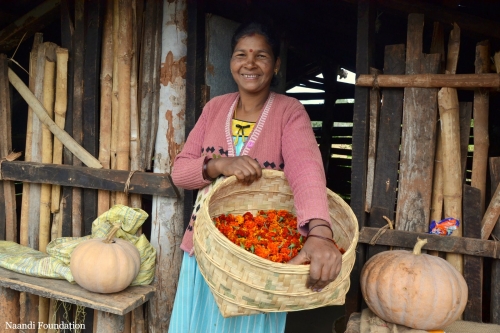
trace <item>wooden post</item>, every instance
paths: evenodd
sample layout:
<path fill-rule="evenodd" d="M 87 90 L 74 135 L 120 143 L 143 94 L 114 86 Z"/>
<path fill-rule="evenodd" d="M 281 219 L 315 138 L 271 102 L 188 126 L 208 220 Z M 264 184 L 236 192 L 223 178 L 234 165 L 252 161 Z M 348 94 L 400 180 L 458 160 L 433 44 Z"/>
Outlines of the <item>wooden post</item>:
<path fill-rule="evenodd" d="M 430 214 L 430 207 L 436 136 L 437 102 L 437 90 L 430 88 L 405 88 L 404 96 L 403 127 L 402 133 L 398 198 L 396 216 L 396 229 L 403 230 L 424 232 L 428 230 Z M 406 74 L 435 73 L 439 70 L 440 54 L 426 55 L 422 54 L 422 41 L 424 18 L 422 14 L 409 14 L 408 27 L 406 66 Z M 427 112 L 420 112 L 423 108 Z"/>
<path fill-rule="evenodd" d="M 490 322 L 496 324 L 500 324 L 500 259 L 496 258 L 498 259 L 492 261 L 491 274 L 491 287 L 490 291 L 491 295 L 490 312 Z M 496 189 L 500 184 L 500 157 L 491 157 L 490 160 L 491 190 Z M 498 219 L 496 225 L 493 230 L 493 234 L 497 240 L 497 244 L 500 243 L 500 224 Z"/>
<path fill-rule="evenodd" d="M 489 144 L 488 131 L 489 101 L 489 92 L 480 89 L 474 91 L 474 107 L 473 111 L 474 125 L 474 148 L 471 185 L 481 190 L 481 211 L 483 214 L 485 207 L 486 175 L 487 169 Z M 489 72 L 490 66 L 489 53 L 489 41 L 478 42 L 476 48 L 475 73 L 485 73 Z"/>
<path fill-rule="evenodd" d="M 119 0 L 119 19 L 118 42 L 118 104 L 119 108 L 118 129 L 118 137 L 116 159 L 116 168 L 119 170 L 130 170 L 130 162 L 129 158 L 130 150 L 130 142 L 131 100 L 130 96 L 131 90 L 130 84 L 131 80 L 131 66 L 133 46 L 132 45 L 132 19 L 131 0 Z M 123 192 L 116 192 L 116 203 L 121 204 L 128 205 L 128 195 Z"/>
<path fill-rule="evenodd" d="M 463 273 L 468 287 L 468 299 L 466 307 L 463 314 L 463 320 L 478 322 L 482 322 L 482 310 L 483 258 L 478 256 L 464 255 L 464 269 Z M 463 216 L 462 220 L 463 230 L 463 236 L 470 238 L 480 238 L 481 234 L 480 232 L 481 216 L 480 204 L 481 196 L 480 190 L 468 185 L 464 185 L 463 194 Z"/>
<path fill-rule="evenodd" d="M 443 149 L 442 153 L 443 165 L 446 165 L 446 172 L 443 172 L 443 192 L 444 214 L 444 218 L 451 217 L 462 221 L 462 179 L 461 166 L 459 122 L 459 104 L 456 89 L 450 88 L 442 88 L 438 94 L 439 110 L 441 118 L 441 128 Z M 449 252 L 446 256 L 448 262 L 461 273 L 463 273 L 463 257 Z M 462 237 L 462 222 L 454 232 L 451 236 Z"/>
<path fill-rule="evenodd" d="M 379 136 L 377 144 L 377 151 L 375 167 L 372 207 L 369 218 L 369 225 L 372 227 L 382 227 L 388 223 L 382 216 L 385 216 L 394 222 L 394 208 L 396 200 L 400 140 L 401 134 L 401 126 L 403 106 L 403 89 L 393 88 L 385 88 L 382 92 L 384 102 L 380 111 L 379 132 L 385 134 Z M 384 69 L 386 74 L 400 74 L 405 72 L 405 45 L 403 44 L 385 46 L 384 58 Z M 368 249 L 368 258 L 380 252 L 388 249 L 388 247 L 382 246 L 370 246 Z"/>
<path fill-rule="evenodd" d="M 112 119 L 111 114 L 112 92 L 113 70 L 113 0 L 107 0 L 103 25 L 102 50 L 101 73 L 101 93 L 100 116 L 99 152 L 99 159 L 104 169 L 110 169 L 111 139 L 111 123 Z M 110 209 L 110 193 L 107 191 L 98 190 L 98 204 L 97 215 L 100 215 Z"/>
<path fill-rule="evenodd" d="M 373 190 L 374 182 L 375 164 L 378 133 L 379 115 L 381 104 L 381 97 L 379 89 L 370 89 L 370 107 L 368 148 L 367 171 L 365 212 L 369 213 L 371 209 Z M 376 75 L 383 73 L 375 68 L 370 68 L 370 73 Z"/>
<path fill-rule="evenodd" d="M 356 216 L 360 227 L 364 226 L 366 222 L 365 204 L 366 184 L 367 152 L 368 152 L 367 139 L 369 131 L 368 125 L 369 113 L 369 89 L 360 87 L 355 87 L 355 100 L 353 112 L 352 151 L 351 186 L 351 199 L 350 204 Z M 357 8 L 358 17 L 357 30 L 356 55 L 356 70 L 357 74 L 368 74 L 372 63 L 372 42 L 374 39 L 375 13 L 375 1 L 369 0 L 359 0 Z M 352 313 L 361 310 L 362 299 L 359 288 L 351 288 L 346 298 L 346 319 Z M 357 248 L 356 259 L 351 276 L 351 283 L 354 285 L 359 285 L 359 275 L 364 264 L 365 260 L 365 248 L 361 246 Z"/>
<path fill-rule="evenodd" d="M 155 296 L 149 303 L 148 323 L 150 332 L 164 332 L 168 329 L 176 291 L 182 257 L 182 253 L 179 248 L 184 230 L 183 211 L 183 199 L 160 198 L 155 196 L 153 199 L 151 231 L 151 243 L 157 250 L 156 278 L 154 284 L 157 288 Z M 174 64 L 163 63 L 162 68 L 163 79 L 160 94 L 159 127 L 156 142 L 155 167 L 153 172 L 169 172 L 175 155 L 180 151 L 182 143 L 185 139 L 184 124 L 184 117 L 178 116 L 185 113 L 185 80 L 180 73 L 167 67 Z M 162 59 L 167 59 L 167 54 L 176 62 L 185 62 L 187 49 L 183 41 L 187 36 L 186 26 L 181 23 L 187 16 L 186 5 L 188 1 L 182 0 L 170 1 L 164 1 L 162 32 Z M 167 73 L 178 73 L 178 75 L 168 76 Z"/>

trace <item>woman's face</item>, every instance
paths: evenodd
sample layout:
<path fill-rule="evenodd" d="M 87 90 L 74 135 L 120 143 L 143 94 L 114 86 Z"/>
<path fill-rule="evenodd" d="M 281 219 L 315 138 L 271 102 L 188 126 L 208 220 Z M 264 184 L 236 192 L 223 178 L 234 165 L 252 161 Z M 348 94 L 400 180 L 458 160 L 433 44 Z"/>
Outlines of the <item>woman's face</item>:
<path fill-rule="evenodd" d="M 257 93 L 269 90 L 275 69 L 279 70 L 280 62 L 279 58 L 275 61 L 272 49 L 264 36 L 258 34 L 254 34 L 249 36 L 245 36 L 240 39 L 235 47 L 231 58 L 230 67 L 233 77 L 238 86 L 240 92 Z"/>

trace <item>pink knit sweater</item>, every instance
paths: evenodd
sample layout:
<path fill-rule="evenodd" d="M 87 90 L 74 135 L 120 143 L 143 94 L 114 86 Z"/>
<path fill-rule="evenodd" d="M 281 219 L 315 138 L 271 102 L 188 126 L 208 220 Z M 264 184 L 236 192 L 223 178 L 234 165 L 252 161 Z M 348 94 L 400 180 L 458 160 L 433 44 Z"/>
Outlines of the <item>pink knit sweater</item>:
<path fill-rule="evenodd" d="M 247 155 L 256 159 L 263 168 L 283 170 L 293 192 L 299 230 L 302 234 L 306 234 L 308 229 L 307 222 L 312 219 L 321 219 L 331 223 L 328 208 L 325 175 L 321 157 L 308 115 L 303 106 L 298 100 L 281 94 L 271 93 L 256 125 L 245 144 L 240 155 Z M 210 183 L 202 177 L 202 168 L 205 155 L 221 157 L 230 157 L 235 156 L 235 152 L 231 132 L 231 121 L 235 107 L 239 97 L 237 92 L 216 97 L 208 102 L 194 128 L 190 133 L 182 150 L 175 159 L 171 176 L 176 186 L 187 189 L 199 189 Z M 182 246 L 185 251 L 191 244 Z M 192 232 L 192 228 L 187 229 Z"/>

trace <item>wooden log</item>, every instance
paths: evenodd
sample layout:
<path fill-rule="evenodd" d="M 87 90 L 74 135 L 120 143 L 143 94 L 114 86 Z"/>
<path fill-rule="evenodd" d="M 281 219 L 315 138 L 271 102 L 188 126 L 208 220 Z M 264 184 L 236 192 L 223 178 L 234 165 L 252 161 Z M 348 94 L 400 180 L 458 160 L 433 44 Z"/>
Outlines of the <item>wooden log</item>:
<path fill-rule="evenodd" d="M 467 321 L 482 322 L 482 304 L 483 282 L 483 258 L 476 256 L 464 255 L 464 269 L 463 274 L 468 287 L 468 299 L 466 307 L 463 314 L 463 319 Z M 463 194 L 463 216 L 462 221 L 464 237 L 480 239 L 481 235 L 480 231 L 481 215 L 480 203 L 481 197 L 480 190 L 468 185 L 464 185 Z"/>
<path fill-rule="evenodd" d="M 377 151 L 375 167 L 372 207 L 369 217 L 369 225 L 372 227 L 382 227 L 388 224 L 384 216 L 394 222 L 394 210 L 396 199 L 397 180 L 398 176 L 399 148 L 401 131 L 396 129 L 401 129 L 402 112 L 403 108 L 403 90 L 387 88 L 382 91 L 384 101 L 380 111 L 379 132 L 385 134 L 378 137 L 377 144 Z M 405 73 L 405 44 L 398 45 L 390 45 L 385 47 L 384 62 L 384 69 L 386 73 L 391 74 Z M 368 258 L 376 254 L 389 249 L 387 246 L 371 246 L 367 248 Z"/>
<path fill-rule="evenodd" d="M 488 132 L 489 102 L 489 92 L 479 89 L 474 91 L 474 103 L 473 108 L 474 126 L 473 131 L 474 135 L 474 147 L 471 185 L 481 190 L 482 196 L 481 202 L 482 212 L 484 212 L 485 206 L 486 177 L 488 158 L 489 141 Z M 475 72 L 479 74 L 488 72 L 490 67 L 490 60 L 489 41 L 481 41 L 476 46 Z"/>
<path fill-rule="evenodd" d="M 2 315 L 2 324 L 0 327 L 0 332 L 5 333 L 12 331 L 7 325 L 8 323 L 17 324 L 21 323 L 20 318 L 19 290 L 18 291 L 3 287 L 0 287 L 0 312 Z"/>
<path fill-rule="evenodd" d="M 54 121 L 59 128 L 63 130 L 65 125 L 67 106 L 67 98 L 68 88 L 67 84 L 68 78 L 68 50 L 64 48 L 56 48 L 56 55 L 57 59 L 56 64 L 56 90 L 54 110 Z M 61 187 L 56 185 L 52 186 L 51 201 L 51 212 L 54 213 L 59 212 Z M 56 164 L 62 164 L 63 152 L 63 146 L 61 141 L 54 137 L 53 157 L 51 163 Z"/>
<path fill-rule="evenodd" d="M 131 72 L 132 52 L 133 48 L 132 41 L 132 21 L 131 0 L 119 0 L 119 19 L 118 42 L 118 69 L 119 73 L 118 80 L 118 101 L 119 107 L 118 130 L 118 137 L 116 157 L 116 169 L 121 170 L 130 170 L 130 162 L 129 158 L 130 152 L 130 142 L 131 102 L 131 88 L 130 84 L 131 80 Z M 116 192 L 116 204 L 128 205 L 128 195 L 123 192 Z"/>
<path fill-rule="evenodd" d="M 388 87 L 399 88 L 403 87 L 426 88 L 437 88 L 446 87 L 469 90 L 477 88 L 491 88 L 496 90 L 500 88 L 500 75 L 492 73 L 486 74 L 419 74 L 397 75 L 380 75 L 376 76 L 370 75 L 360 75 L 356 81 L 356 86 L 385 88 Z"/>
<path fill-rule="evenodd" d="M 150 332 L 162 332 L 168 329 L 173 306 L 182 257 L 178 250 L 184 229 L 183 212 L 183 200 L 175 198 L 165 198 L 154 196 L 153 199 L 151 229 L 151 243 L 157 251 L 156 271 L 154 285 L 163 287 L 157 289 L 155 296 L 149 303 L 148 322 Z M 185 138 L 184 125 L 184 118 L 179 115 L 184 114 L 185 88 L 185 80 L 180 73 L 162 82 L 160 101 L 162 106 L 159 110 L 159 124 L 158 137 L 156 141 L 154 172 L 161 173 L 170 171 L 173 160 Z M 175 61 L 186 61 L 186 48 L 182 41 L 186 33 L 186 27 L 179 18 L 187 18 L 186 6 L 187 0 L 178 0 L 170 2 L 164 2 L 162 30 L 162 58 L 166 59 L 169 53 Z M 172 64 L 167 62 L 161 66 L 163 71 L 172 71 Z M 176 100 L 184 102 L 178 103 L 173 101 L 171 96 L 177 96 Z"/>
<path fill-rule="evenodd" d="M 6 180 L 21 181 L 33 183 L 38 183 L 57 184 L 63 186 L 67 186 L 84 188 L 101 189 L 111 191 L 123 191 L 128 178 L 129 178 L 129 172 L 124 170 L 98 169 L 64 165 L 44 164 L 40 163 L 19 161 L 4 161 L 2 164 L 2 179 Z M 170 197 L 177 198 L 179 195 L 178 189 L 174 186 L 168 173 L 161 173 L 135 172 L 130 181 L 128 189 L 130 193 L 144 194 Z"/>
<path fill-rule="evenodd" d="M 369 111 L 369 89 L 360 87 L 355 87 L 355 103 L 353 109 L 352 149 L 353 147 L 352 158 L 351 199 L 350 204 L 356 216 L 359 225 L 363 226 L 367 223 L 365 209 L 367 153 L 368 149 L 367 143 Z M 374 26 L 375 18 L 375 7 L 373 2 L 368 0 L 360 0 L 357 7 L 358 19 L 357 28 L 356 51 L 356 70 L 357 74 L 368 74 L 373 61 L 372 58 L 372 43 L 374 39 L 372 27 Z M 362 302 L 362 298 L 359 288 L 351 288 L 348 293 L 346 300 L 345 314 L 347 318 L 352 313 L 360 310 Z M 360 273 L 365 261 L 365 247 L 359 246 L 356 252 L 356 258 L 351 277 L 351 283 L 358 286 Z"/>
<path fill-rule="evenodd" d="M 119 111 L 118 88 L 118 80 L 119 76 L 118 65 L 118 46 L 119 40 L 118 36 L 119 26 L 119 2 L 115 0 L 113 3 L 113 28 L 112 32 L 113 36 L 113 53 L 112 96 L 112 114 L 111 118 L 112 122 L 111 127 L 111 141 L 110 146 L 111 152 L 110 159 L 111 165 L 111 169 L 116 169 L 116 160 L 118 140 L 118 127 Z M 114 199 L 111 205 L 114 205 L 115 201 Z M 113 198 L 117 195 L 113 194 Z"/>
<path fill-rule="evenodd" d="M 381 98 L 379 89 L 372 89 L 370 92 L 370 103 L 369 130 L 368 147 L 367 170 L 366 198 L 365 203 L 365 210 L 368 214 L 371 208 L 373 191 L 375 167 L 376 151 L 377 137 L 378 131 L 379 115 L 381 104 Z M 370 68 L 370 73 L 376 75 L 383 72 L 374 68 Z"/>
<path fill-rule="evenodd" d="M 102 49 L 101 72 L 101 92 L 100 117 L 99 150 L 99 160 L 103 168 L 110 169 L 111 131 L 111 115 L 113 68 L 113 0 L 107 0 L 103 26 Z M 100 215 L 110 209 L 110 194 L 108 191 L 98 190 L 98 203 L 97 214 Z"/>
<path fill-rule="evenodd" d="M 443 173 L 443 192 L 444 218 L 451 217 L 462 221 L 462 179 L 460 153 L 460 145 L 459 106 L 457 93 L 456 89 L 450 88 L 442 88 L 438 94 L 438 98 L 443 148 L 442 156 L 443 160 L 443 165 L 446 165 L 446 172 Z M 447 261 L 461 273 L 463 273 L 463 259 L 460 255 L 452 254 L 447 254 Z M 457 237 L 462 237 L 462 224 L 460 224 L 455 231 L 451 235 Z"/>
<path fill-rule="evenodd" d="M 499 218 L 500 214 L 500 183 L 496 189 L 493 195 L 486 211 L 481 222 L 481 239 L 489 239 L 494 228 Z"/>
<path fill-rule="evenodd" d="M 428 230 L 432 184 L 436 135 L 437 103 L 437 90 L 430 88 L 405 88 L 404 97 L 399 185 L 395 226 L 399 230 L 418 231 L 423 232 Z M 409 14 L 407 45 L 406 73 L 410 75 L 421 72 L 434 73 L 439 70 L 440 54 L 422 55 L 423 14 Z M 424 108 L 428 112 L 421 112 Z"/>
<path fill-rule="evenodd" d="M 491 286 L 490 293 L 491 297 L 490 308 L 490 322 L 496 324 L 500 324 L 500 260 L 492 260 L 491 269 Z M 496 189 L 500 184 L 500 157 L 493 157 L 489 159 L 490 164 L 490 168 L 491 190 Z M 492 235 L 496 237 L 497 245 L 500 245 L 500 224 L 497 219 L 496 227 L 493 230 Z"/>
<path fill-rule="evenodd" d="M 449 74 L 456 74 L 457 65 L 459 56 L 460 42 L 460 27 L 455 23 L 453 23 L 453 28 L 450 34 L 448 42 L 448 50 L 446 64 L 446 72 Z"/>
<path fill-rule="evenodd" d="M 462 237 L 447 237 L 426 233 L 395 230 L 385 230 L 376 240 L 373 244 L 407 248 L 412 248 L 417 238 L 424 238 L 429 241 L 422 249 L 476 256 L 494 258 L 500 258 L 500 248 L 494 241 Z M 372 241 L 375 235 L 379 232 L 380 228 L 362 227 L 359 236 L 359 243 L 368 244 Z"/>
<path fill-rule="evenodd" d="M 8 76 L 9 76 L 9 80 L 20 94 L 32 108 L 35 113 L 42 123 L 48 126 L 52 133 L 67 147 L 72 151 L 74 155 L 81 159 L 87 166 L 94 168 L 102 168 L 98 160 L 96 159 L 75 142 L 75 140 L 64 131 L 61 130 L 53 121 L 49 119 L 42 105 L 13 71 L 9 69 Z"/>

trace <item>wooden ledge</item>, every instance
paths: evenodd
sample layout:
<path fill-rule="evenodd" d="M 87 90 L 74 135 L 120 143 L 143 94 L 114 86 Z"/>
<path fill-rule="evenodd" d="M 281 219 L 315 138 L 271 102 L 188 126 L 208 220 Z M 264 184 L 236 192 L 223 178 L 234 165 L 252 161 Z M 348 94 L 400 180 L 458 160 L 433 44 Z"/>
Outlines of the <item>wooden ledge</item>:
<path fill-rule="evenodd" d="M 61 280 L 35 277 L 20 274 L 0 267 L 0 286 L 3 287 L 44 297 L 51 298 L 70 303 L 118 315 L 123 315 L 143 304 L 153 297 L 155 291 L 154 287 L 150 285 L 140 286 L 132 286 L 120 292 L 111 294 L 101 294 L 88 291 L 76 284 L 72 284 L 65 280 Z"/>

